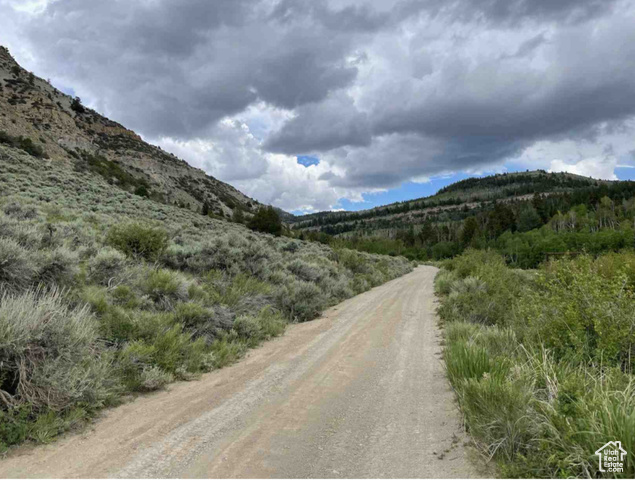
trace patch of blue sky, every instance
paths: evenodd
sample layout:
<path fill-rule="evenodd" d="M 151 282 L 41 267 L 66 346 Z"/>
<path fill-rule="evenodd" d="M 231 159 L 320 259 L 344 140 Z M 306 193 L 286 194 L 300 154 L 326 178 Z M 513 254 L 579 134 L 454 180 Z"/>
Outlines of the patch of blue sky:
<path fill-rule="evenodd" d="M 318 158 L 317 157 L 302 155 L 301 156 L 297 156 L 297 163 L 306 167 L 308 167 L 314 165 L 318 165 L 320 162 Z"/>

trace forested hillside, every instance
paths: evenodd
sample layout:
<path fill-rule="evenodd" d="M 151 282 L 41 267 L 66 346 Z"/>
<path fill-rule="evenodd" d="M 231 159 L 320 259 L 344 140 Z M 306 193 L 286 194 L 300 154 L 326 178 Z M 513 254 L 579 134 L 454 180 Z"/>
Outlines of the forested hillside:
<path fill-rule="evenodd" d="M 300 217 L 293 227 L 301 236 L 371 252 L 405 256 L 422 260 L 447 258 L 458 254 L 468 247 L 493 248 L 501 252 L 511 264 L 523 267 L 534 267 L 549 254 L 589 252 L 616 250 L 633 244 L 633 227 L 635 219 L 635 183 L 628 181 L 607 182 L 569 174 L 538 171 L 468 179 L 442 189 L 437 195 L 424 199 L 401 203 L 366 211 L 317 214 L 307 217 Z"/>

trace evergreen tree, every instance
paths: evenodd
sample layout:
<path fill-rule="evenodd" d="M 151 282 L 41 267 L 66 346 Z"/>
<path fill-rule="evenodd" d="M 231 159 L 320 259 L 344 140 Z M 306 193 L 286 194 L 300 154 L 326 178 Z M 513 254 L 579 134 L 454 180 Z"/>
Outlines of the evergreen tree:
<path fill-rule="evenodd" d="M 279 236 L 282 231 L 282 223 L 279 216 L 272 206 L 264 207 L 259 208 L 255 215 L 250 220 L 248 226 L 253 230 L 272 234 Z"/>
<path fill-rule="evenodd" d="M 233 212 L 232 220 L 236 223 L 241 223 L 241 224 L 245 222 L 245 218 L 243 212 L 240 208 L 235 208 Z"/>
<path fill-rule="evenodd" d="M 72 101 L 71 104 L 71 109 L 78 113 L 83 113 L 85 112 L 85 108 L 82 104 L 80 97 L 76 96 Z"/>
<path fill-rule="evenodd" d="M 532 205 L 528 205 L 521 209 L 518 215 L 517 226 L 518 231 L 522 232 L 526 232 L 542 226 L 542 220 L 540 216 L 536 210 Z"/>
<path fill-rule="evenodd" d="M 462 245 L 466 246 L 470 245 L 472 241 L 477 234 L 479 227 L 476 218 L 472 216 L 473 217 L 469 217 L 464 221 L 460 236 L 460 241 Z"/>

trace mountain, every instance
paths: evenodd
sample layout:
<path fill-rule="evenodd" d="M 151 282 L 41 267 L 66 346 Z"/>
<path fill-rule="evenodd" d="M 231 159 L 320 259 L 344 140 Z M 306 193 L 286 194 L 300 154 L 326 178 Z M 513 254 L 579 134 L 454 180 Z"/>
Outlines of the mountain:
<path fill-rule="evenodd" d="M 158 147 L 149 144 L 134 132 L 82 105 L 80 101 L 61 92 L 46 81 L 23 69 L 4 47 L 0 47 L 0 127 L 5 143 L 20 144 L 20 137 L 24 138 L 22 146 L 55 162 L 59 166 L 91 171 L 125 190 L 146 196 L 158 202 L 176 204 L 199 212 L 207 202 L 209 212 L 222 217 L 230 217 L 237 208 L 248 215 L 260 207 L 259 203 L 243 194 L 233 187 L 210 176 Z"/>
<path fill-rule="evenodd" d="M 322 232 L 331 235 L 348 237 L 355 234 L 393 237 L 398 230 L 413 227 L 418 228 L 427 223 L 440 224 L 455 222 L 482 212 L 492 210 L 496 202 L 512 204 L 531 200 L 535 194 L 550 196 L 597 188 L 618 183 L 594 179 L 569 173 L 549 173 L 541 170 L 501 174 L 480 178 L 469 178 L 442 188 L 434 195 L 354 212 L 322 212 L 294 217 L 292 221 L 293 229 L 302 232 Z"/>

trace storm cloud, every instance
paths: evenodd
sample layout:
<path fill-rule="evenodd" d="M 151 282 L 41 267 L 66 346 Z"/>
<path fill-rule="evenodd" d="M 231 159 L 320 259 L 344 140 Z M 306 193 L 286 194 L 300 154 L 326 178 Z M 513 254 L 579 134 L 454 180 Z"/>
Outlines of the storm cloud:
<path fill-rule="evenodd" d="M 14 0 L 0 0 L 7 28 L 0 30 L 0 43 L 8 45 L 30 69 L 60 85 L 72 87 L 90 105 L 209 172 L 261 200 L 288 209 L 321 209 L 335 206 L 339 198 L 360 199 L 362 193 L 395 187 L 406 181 L 423 181 L 433 175 L 496 168 L 512 163 L 529 168 L 563 167 L 610 177 L 612 165 L 635 150 L 635 28 L 635 6 L 627 0 L 195 0 L 112 1 L 82 0 L 37 1 L 29 9 Z M 318 156 L 320 164 L 304 167 L 296 162 L 297 155 Z"/>

